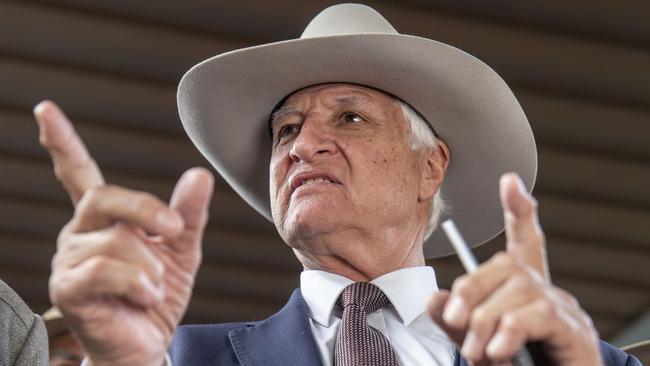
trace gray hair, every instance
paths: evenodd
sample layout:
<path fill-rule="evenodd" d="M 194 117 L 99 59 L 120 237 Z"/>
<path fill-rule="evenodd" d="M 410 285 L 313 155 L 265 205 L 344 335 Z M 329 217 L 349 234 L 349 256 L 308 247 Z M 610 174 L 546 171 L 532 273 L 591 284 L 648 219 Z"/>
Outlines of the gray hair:
<path fill-rule="evenodd" d="M 401 109 L 405 118 L 409 121 L 411 130 L 410 139 L 410 145 L 413 150 L 419 150 L 427 148 L 434 149 L 437 144 L 437 140 L 432 129 L 427 121 L 416 111 L 406 103 L 396 98 L 396 103 Z M 426 241 L 437 227 L 441 214 L 447 210 L 447 205 L 442 197 L 439 189 L 432 199 L 431 211 L 424 239 Z"/>

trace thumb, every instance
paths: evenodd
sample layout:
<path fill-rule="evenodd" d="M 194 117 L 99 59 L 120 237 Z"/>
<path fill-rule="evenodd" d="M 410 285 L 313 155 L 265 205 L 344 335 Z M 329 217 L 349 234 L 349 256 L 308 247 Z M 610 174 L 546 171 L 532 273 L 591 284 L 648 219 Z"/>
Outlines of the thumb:
<path fill-rule="evenodd" d="M 550 278 L 547 264 L 545 239 L 539 223 L 537 211 L 537 202 L 529 193 L 518 175 L 513 172 L 502 176 L 500 180 L 500 197 L 504 212 L 504 217 L 507 242 L 507 251 L 512 254 L 519 260 L 531 267 L 546 279 Z"/>
<path fill-rule="evenodd" d="M 192 168 L 185 172 L 181 177 L 176 185 L 170 201 L 170 208 L 178 212 L 184 220 L 184 229 L 172 246 L 179 252 L 185 252 L 194 246 L 199 247 L 201 242 L 204 230 L 208 220 L 208 208 L 213 193 L 214 179 L 211 173 L 206 168 Z"/>

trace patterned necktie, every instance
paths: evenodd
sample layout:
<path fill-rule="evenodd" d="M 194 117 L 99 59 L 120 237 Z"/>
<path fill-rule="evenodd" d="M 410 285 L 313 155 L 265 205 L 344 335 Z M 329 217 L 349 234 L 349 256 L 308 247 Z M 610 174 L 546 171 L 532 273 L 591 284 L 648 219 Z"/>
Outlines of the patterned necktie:
<path fill-rule="evenodd" d="M 350 285 L 343 290 L 337 302 L 343 309 L 341 324 L 336 338 L 335 351 L 335 366 L 398 366 L 397 358 L 394 351 L 382 333 L 367 324 L 367 315 L 390 304 L 384 293 L 375 285 L 365 282 L 358 282 Z"/>

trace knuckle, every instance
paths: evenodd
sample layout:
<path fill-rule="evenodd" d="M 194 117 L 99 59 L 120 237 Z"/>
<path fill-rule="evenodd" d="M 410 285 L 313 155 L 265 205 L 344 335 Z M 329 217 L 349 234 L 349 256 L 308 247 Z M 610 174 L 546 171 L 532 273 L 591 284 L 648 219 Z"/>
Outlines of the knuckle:
<path fill-rule="evenodd" d="M 148 192 L 138 192 L 135 196 L 133 200 L 131 201 L 131 205 L 130 210 L 135 211 L 152 212 L 158 209 L 160 205 L 156 196 Z"/>
<path fill-rule="evenodd" d="M 537 283 L 527 271 L 519 272 L 511 276 L 509 280 L 510 284 L 515 292 L 519 294 L 529 296 L 540 292 L 539 286 L 537 286 Z"/>
<path fill-rule="evenodd" d="M 547 319 L 549 321 L 556 321 L 559 317 L 559 312 L 557 306 L 547 298 L 541 300 L 539 304 L 539 308 L 541 315 L 543 319 Z"/>
<path fill-rule="evenodd" d="M 147 280 L 146 279 L 146 275 L 143 271 L 139 270 L 131 270 L 128 274 L 126 286 L 129 293 L 138 294 L 143 294 L 146 290 L 144 284 Z"/>
<path fill-rule="evenodd" d="M 96 186 L 88 189 L 84 192 L 76 206 L 75 215 L 77 217 L 81 217 L 85 215 L 94 208 L 96 207 L 104 195 L 105 195 L 108 188 L 104 186 Z"/>
<path fill-rule="evenodd" d="M 55 163 L 53 168 L 56 179 L 60 182 L 64 182 L 66 178 L 66 174 L 67 170 L 62 167 L 61 164 L 57 163 Z"/>
<path fill-rule="evenodd" d="M 59 234 L 56 241 L 57 251 L 63 250 L 64 249 L 69 245 L 70 239 L 70 234 L 72 223 L 73 222 L 68 222 L 59 233 Z"/>
<path fill-rule="evenodd" d="M 577 298 L 566 290 L 559 288 L 555 288 L 558 295 L 562 300 L 566 302 L 569 306 L 573 308 L 580 309 L 580 304 Z"/>
<path fill-rule="evenodd" d="M 92 187 L 85 191 L 84 196 L 83 194 L 82 200 L 85 200 L 91 202 L 89 203 L 95 202 L 101 199 L 106 193 L 110 188 L 111 187 L 103 186 L 94 186 L 96 187 Z"/>
<path fill-rule="evenodd" d="M 500 322 L 500 331 L 504 332 L 511 335 L 519 334 L 524 332 L 522 324 L 524 323 L 519 317 L 511 313 L 506 313 L 501 317 Z"/>
<path fill-rule="evenodd" d="M 525 290 L 530 289 L 531 284 L 532 280 L 528 272 L 518 272 L 511 276 L 510 280 L 512 284 L 516 289 L 521 290 Z"/>
<path fill-rule="evenodd" d="M 472 312 L 470 319 L 470 326 L 472 330 L 478 334 L 484 334 L 489 326 L 493 322 L 489 312 L 483 308 L 478 308 Z"/>
<path fill-rule="evenodd" d="M 128 249 L 131 245 L 133 241 L 133 237 L 129 231 L 121 225 L 115 225 L 110 231 L 104 238 L 104 242 L 101 244 L 107 247 L 118 250 L 124 249 Z"/>
<path fill-rule="evenodd" d="M 509 330 L 516 329 L 518 326 L 519 320 L 517 316 L 511 313 L 507 313 L 503 314 L 500 320 L 500 326 L 504 328 L 505 330 Z"/>
<path fill-rule="evenodd" d="M 61 297 L 59 288 L 59 284 L 60 282 L 58 273 L 55 272 L 54 271 L 50 277 L 48 284 L 48 291 L 50 299 L 53 305 L 56 306 L 60 304 Z"/>
<path fill-rule="evenodd" d="M 60 266 L 62 262 L 62 256 L 61 252 L 57 251 L 53 256 L 51 260 L 51 265 L 53 272 L 54 273 Z"/>
<path fill-rule="evenodd" d="M 536 214 L 538 210 L 538 202 L 532 195 L 528 195 L 528 199 L 525 200 L 525 202 L 522 213 L 526 216 L 530 216 Z"/>
<path fill-rule="evenodd" d="M 69 301 L 74 299 L 77 294 L 71 289 L 74 279 L 71 279 L 69 271 L 65 270 L 58 270 L 54 269 L 50 277 L 48 283 L 48 291 L 50 299 L 53 305 L 59 307 Z"/>
<path fill-rule="evenodd" d="M 511 255 L 506 252 L 502 251 L 500 251 L 494 255 L 491 261 L 496 265 L 500 267 L 503 267 L 507 269 L 514 268 L 517 264 L 516 260 Z"/>
<path fill-rule="evenodd" d="M 460 297 L 463 299 L 468 299 L 472 293 L 473 283 L 472 279 L 465 275 L 455 280 L 452 286 L 452 291 L 455 295 Z"/>
<path fill-rule="evenodd" d="M 568 334 L 571 334 L 573 338 L 575 338 L 579 339 L 584 335 L 585 331 L 585 330 L 579 320 L 575 318 L 565 317 L 565 319 L 562 319 L 564 324 L 565 330 Z"/>
<path fill-rule="evenodd" d="M 103 278 L 107 271 L 109 267 L 109 263 L 107 259 L 101 256 L 96 256 L 89 258 L 86 262 L 88 270 L 88 278 Z"/>

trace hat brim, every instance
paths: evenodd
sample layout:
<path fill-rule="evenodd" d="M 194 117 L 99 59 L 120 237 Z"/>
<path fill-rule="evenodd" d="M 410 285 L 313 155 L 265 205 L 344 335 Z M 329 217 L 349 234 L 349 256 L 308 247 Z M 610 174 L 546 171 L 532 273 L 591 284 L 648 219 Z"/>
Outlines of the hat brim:
<path fill-rule="evenodd" d="M 504 172 L 517 172 L 530 192 L 534 183 L 537 169 L 537 156 L 534 138 L 525 114 L 512 92 L 500 76 L 478 59 L 454 47 L 428 39 L 407 35 L 383 34 L 355 34 L 291 40 L 242 49 L 215 56 L 195 66 L 185 74 L 179 85 L 177 98 L 180 117 L 187 133 L 196 146 L 240 196 L 266 218 L 271 220 L 269 193 L 269 167 L 271 143 L 268 133 L 269 115 L 278 102 L 290 93 L 308 86 L 334 82 L 341 82 L 365 85 L 397 96 L 412 106 L 430 122 L 439 136 L 450 147 L 451 159 L 441 191 L 450 208 L 440 219 L 453 218 L 470 246 L 478 246 L 503 231 L 503 217 L 498 192 L 498 180 Z M 443 256 L 453 253 L 453 249 L 440 230 L 436 230 L 423 246 L 426 258 Z"/>

